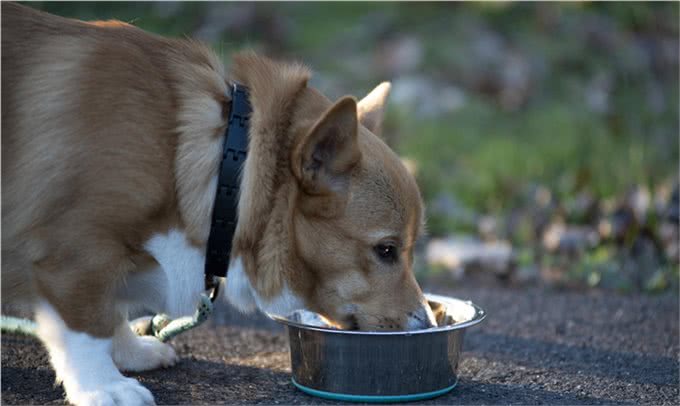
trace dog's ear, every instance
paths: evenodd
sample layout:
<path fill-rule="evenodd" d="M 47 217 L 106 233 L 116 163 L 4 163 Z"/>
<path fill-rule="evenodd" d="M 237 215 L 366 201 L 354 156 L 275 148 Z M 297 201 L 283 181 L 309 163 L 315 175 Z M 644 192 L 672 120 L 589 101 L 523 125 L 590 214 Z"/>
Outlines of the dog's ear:
<path fill-rule="evenodd" d="M 386 102 L 391 86 L 390 82 L 383 82 L 373 90 L 358 103 L 358 114 L 361 124 L 375 134 L 380 136 L 384 115 Z"/>
<path fill-rule="evenodd" d="M 361 156 L 357 141 L 358 125 L 357 106 L 356 101 L 353 97 L 345 96 L 328 109 L 301 141 L 293 150 L 292 159 L 293 170 L 307 201 L 304 205 L 309 209 L 331 216 L 346 198 L 351 170 L 358 162 Z"/>

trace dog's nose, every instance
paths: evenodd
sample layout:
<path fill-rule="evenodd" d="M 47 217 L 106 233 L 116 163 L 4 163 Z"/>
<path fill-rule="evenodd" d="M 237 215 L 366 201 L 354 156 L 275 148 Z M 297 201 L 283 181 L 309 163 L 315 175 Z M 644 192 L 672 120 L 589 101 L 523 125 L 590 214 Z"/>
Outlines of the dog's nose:
<path fill-rule="evenodd" d="M 406 326 L 407 330 L 415 330 L 429 328 L 437 326 L 435 317 L 429 305 L 425 303 L 417 310 L 409 313 Z"/>

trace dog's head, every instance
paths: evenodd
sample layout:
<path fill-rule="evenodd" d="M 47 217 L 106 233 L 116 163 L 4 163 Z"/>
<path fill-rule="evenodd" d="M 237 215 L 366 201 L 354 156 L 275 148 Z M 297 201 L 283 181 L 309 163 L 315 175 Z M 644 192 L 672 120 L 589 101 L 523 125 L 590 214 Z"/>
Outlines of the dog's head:
<path fill-rule="evenodd" d="M 314 91 L 304 92 L 299 101 L 296 117 L 298 123 L 313 122 L 310 128 L 303 124 L 298 127 L 291 157 L 292 168 L 298 187 L 293 223 L 297 254 L 314 279 L 315 285 L 308 300 L 312 308 L 347 327 L 365 330 L 402 330 L 430 327 L 435 322 L 412 271 L 414 245 L 423 228 L 423 205 L 416 182 L 397 155 L 375 134 L 381 125 L 389 84 L 383 83 L 358 103 L 353 97 L 344 97 L 331 104 Z"/>
<path fill-rule="evenodd" d="M 254 171 L 264 172 L 265 160 L 248 161 L 244 180 L 252 185 L 241 199 L 236 244 L 260 307 L 265 303 L 282 302 L 280 290 L 286 288 L 308 309 L 322 314 L 346 328 L 366 330 L 409 330 L 434 326 L 434 318 L 412 271 L 414 244 L 423 228 L 424 208 L 416 182 L 397 155 L 375 134 L 380 128 L 389 85 L 385 82 L 359 102 L 347 95 L 334 102 L 306 84 L 297 89 L 285 122 L 286 142 L 278 145 L 285 148 L 285 167 L 275 169 L 279 183 L 254 189 Z M 273 95 L 261 96 L 284 81 L 280 76 L 281 68 L 263 68 L 260 74 L 243 75 L 245 80 L 279 77 L 263 90 L 254 89 L 254 126 L 259 127 L 265 119 L 258 117 L 258 99 L 277 100 Z M 266 153 L 264 145 L 251 145 L 251 151 Z M 261 60 L 250 59 L 248 67 L 251 73 Z M 252 206 L 268 207 L 255 216 Z M 265 197 L 269 188 L 276 188 L 276 196 Z M 251 134 L 259 129 L 251 127 Z"/>

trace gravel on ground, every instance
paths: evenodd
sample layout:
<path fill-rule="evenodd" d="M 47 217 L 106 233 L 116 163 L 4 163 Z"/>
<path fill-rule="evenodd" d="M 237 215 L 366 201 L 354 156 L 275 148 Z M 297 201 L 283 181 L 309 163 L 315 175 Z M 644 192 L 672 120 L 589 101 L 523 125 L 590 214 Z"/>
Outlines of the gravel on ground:
<path fill-rule="evenodd" d="M 513 288 L 465 284 L 452 288 L 430 289 L 435 292 L 472 300 L 486 309 L 489 316 L 482 324 L 470 329 L 465 339 L 458 387 L 447 395 L 420 404 L 680 404 L 679 387 L 678 295 L 655 296 L 619 295 L 611 292 L 595 291 L 586 292 L 560 291 L 539 287 Z M 132 374 L 153 392 L 158 404 L 301 404 L 338 403 L 310 397 L 296 390 L 290 382 L 290 364 L 285 331 L 261 316 L 244 318 L 222 304 L 211 322 L 173 340 L 174 345 L 181 357 L 181 362 L 173 368 Z M 63 404 L 63 390 L 55 384 L 46 353 L 36 339 L 16 335 L 2 335 L 2 404 Z"/>

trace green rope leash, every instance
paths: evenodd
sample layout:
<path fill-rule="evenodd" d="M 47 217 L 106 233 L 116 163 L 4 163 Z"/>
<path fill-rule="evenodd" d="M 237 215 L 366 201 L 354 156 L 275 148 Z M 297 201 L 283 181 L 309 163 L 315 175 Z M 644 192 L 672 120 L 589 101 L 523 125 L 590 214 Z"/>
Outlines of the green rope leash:
<path fill-rule="evenodd" d="M 192 329 L 198 326 L 208 319 L 213 310 L 213 303 L 207 295 L 202 293 L 198 307 L 193 316 L 187 316 L 178 318 L 173 320 L 164 314 L 139 318 L 134 320 L 130 323 L 131 327 L 136 334 L 141 335 L 152 335 L 162 342 L 165 342 L 184 332 Z M 37 324 L 31 320 L 7 316 L 2 316 L 0 326 L 3 333 L 11 333 L 32 336 L 36 336 Z"/>
<path fill-rule="evenodd" d="M 213 310 L 213 304 L 209 297 L 202 293 L 198 307 L 193 316 L 187 316 L 178 318 L 173 320 L 164 314 L 158 314 L 152 317 L 150 316 L 137 319 L 131 322 L 132 329 L 139 335 L 153 335 L 161 341 L 165 342 L 184 332 L 194 328 L 198 326 L 208 319 Z"/>

